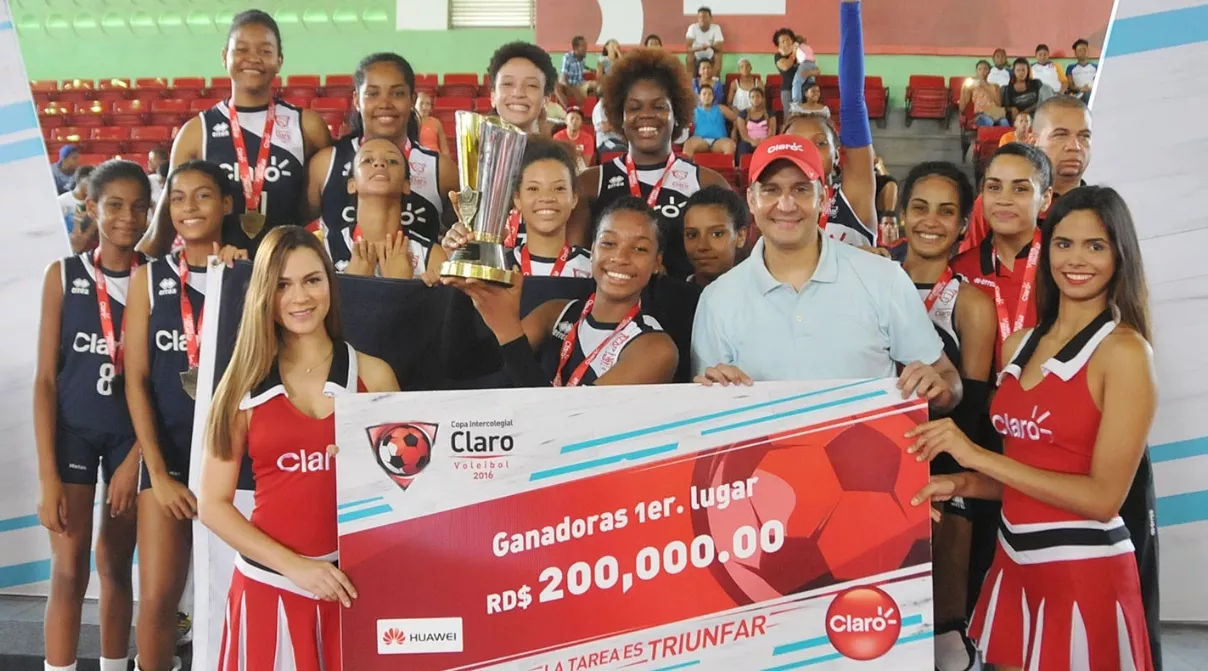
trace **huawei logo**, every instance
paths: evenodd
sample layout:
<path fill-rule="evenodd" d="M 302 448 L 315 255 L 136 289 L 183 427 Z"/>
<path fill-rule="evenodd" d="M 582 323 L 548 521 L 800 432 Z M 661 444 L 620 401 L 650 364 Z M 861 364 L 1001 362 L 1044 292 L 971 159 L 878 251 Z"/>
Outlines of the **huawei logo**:
<path fill-rule="evenodd" d="M 401 629 L 395 628 L 390 628 L 385 631 L 382 636 L 382 643 L 387 646 L 398 645 L 400 646 L 404 644 L 405 640 L 405 634 Z"/>

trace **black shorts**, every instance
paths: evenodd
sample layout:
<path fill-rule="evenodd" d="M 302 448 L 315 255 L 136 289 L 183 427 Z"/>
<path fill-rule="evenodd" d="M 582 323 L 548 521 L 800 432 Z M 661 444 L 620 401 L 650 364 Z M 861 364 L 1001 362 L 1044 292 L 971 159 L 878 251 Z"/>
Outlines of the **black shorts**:
<path fill-rule="evenodd" d="M 96 485 L 99 468 L 104 483 L 108 484 L 116 470 L 127 457 L 135 442 L 134 434 L 116 434 L 72 427 L 60 424 L 56 432 L 56 464 L 61 481 L 66 484 Z"/>
<path fill-rule="evenodd" d="M 167 429 L 160 427 L 158 431 L 159 446 L 168 474 L 176 481 L 187 486 L 189 477 L 189 466 L 192 441 L 192 431 Z M 145 462 L 140 462 L 139 492 L 151 489 L 151 481 Z"/>

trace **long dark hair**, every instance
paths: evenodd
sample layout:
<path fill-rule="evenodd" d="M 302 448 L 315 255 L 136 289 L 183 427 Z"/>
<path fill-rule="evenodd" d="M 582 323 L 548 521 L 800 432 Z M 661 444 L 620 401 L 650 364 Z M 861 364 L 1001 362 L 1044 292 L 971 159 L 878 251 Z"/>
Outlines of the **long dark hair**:
<path fill-rule="evenodd" d="M 1077 211 L 1090 211 L 1098 217 L 1107 233 L 1115 261 L 1115 271 L 1108 285 L 1108 303 L 1117 314 L 1119 322 L 1134 329 L 1147 340 L 1151 339 L 1148 290 L 1134 220 L 1124 199 L 1112 187 L 1084 186 L 1075 189 L 1061 197 L 1049 212 L 1044 222 L 1042 244 L 1037 272 L 1037 309 L 1038 319 L 1037 334 L 1042 335 L 1051 329 L 1057 318 L 1060 299 L 1060 292 L 1055 282 L 1050 263 L 1050 247 L 1055 229 L 1066 216 Z"/>
<path fill-rule="evenodd" d="M 410 63 L 403 56 L 390 52 L 378 52 L 366 56 L 358 65 L 353 76 L 357 96 L 365 84 L 367 76 L 367 70 L 374 65 L 381 63 L 388 63 L 394 66 L 402 76 L 410 90 L 412 101 L 412 111 L 408 118 L 406 132 L 409 139 L 413 142 L 418 142 L 419 128 L 419 122 L 415 110 L 416 86 L 416 75 Z M 364 137 L 364 128 L 360 112 L 354 108 L 350 111 L 348 121 L 351 131 L 343 139 L 350 137 Z"/>

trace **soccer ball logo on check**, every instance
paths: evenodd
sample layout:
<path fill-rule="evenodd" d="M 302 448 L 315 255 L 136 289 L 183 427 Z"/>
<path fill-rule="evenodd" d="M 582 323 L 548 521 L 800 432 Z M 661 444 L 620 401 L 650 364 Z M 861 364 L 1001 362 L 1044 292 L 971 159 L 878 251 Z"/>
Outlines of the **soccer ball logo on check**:
<path fill-rule="evenodd" d="M 383 424 L 368 428 L 369 440 L 378 464 L 389 477 L 405 491 L 412 481 L 430 462 L 437 425 L 417 422 Z"/>

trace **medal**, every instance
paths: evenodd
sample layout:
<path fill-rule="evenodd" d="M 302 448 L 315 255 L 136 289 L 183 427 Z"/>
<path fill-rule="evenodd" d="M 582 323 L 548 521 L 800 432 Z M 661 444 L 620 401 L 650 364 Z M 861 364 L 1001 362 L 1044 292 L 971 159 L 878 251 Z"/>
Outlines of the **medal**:
<path fill-rule="evenodd" d="M 199 363 L 199 330 L 202 315 L 199 315 L 195 323 L 193 310 L 188 294 L 188 278 L 190 272 L 183 249 L 179 254 L 178 267 L 178 273 L 181 285 L 180 294 L 180 307 L 182 323 L 182 328 L 185 338 L 188 369 L 179 373 L 182 387 L 192 400 L 196 400 Z"/>
<path fill-rule="evenodd" d="M 637 302 L 617 325 L 609 336 L 605 339 L 575 368 L 567 382 L 563 386 L 562 377 L 563 370 L 572 355 L 580 326 L 590 313 L 594 304 L 595 294 L 593 293 L 588 299 L 579 318 L 574 324 L 563 343 L 560 353 L 559 364 L 552 383 L 556 387 L 573 387 L 578 386 L 590 365 L 625 329 L 637 316 L 641 309 L 641 301 Z"/>
<path fill-rule="evenodd" d="M 185 392 L 195 402 L 196 398 L 198 379 L 198 368 L 190 368 L 186 371 L 183 371 L 179 374 L 182 386 Z"/>
<path fill-rule="evenodd" d="M 124 357 L 124 343 L 125 311 L 123 315 L 120 334 L 115 334 L 112 316 L 112 312 L 107 285 L 107 280 L 100 262 L 100 250 L 98 247 L 93 253 L 94 279 L 96 287 L 98 310 L 102 333 L 109 354 L 114 367 L 115 376 L 121 376 L 123 371 Z M 138 266 L 138 257 L 135 256 L 131 264 L 131 274 Z"/>
<path fill-rule="evenodd" d="M 653 187 L 646 200 L 649 207 L 656 208 L 658 199 L 664 181 L 676 160 L 676 155 L 673 151 L 669 156 L 663 172 Z M 628 179 L 628 183 L 631 195 L 641 198 L 639 175 L 631 154 L 626 154 L 626 167 Z"/>
<path fill-rule="evenodd" d="M 267 108 L 264 128 L 254 173 L 251 169 L 247 150 L 233 97 L 228 106 L 232 143 L 236 152 L 238 176 L 242 186 L 245 199 L 245 212 L 240 215 L 240 227 L 249 238 L 255 239 L 264 229 L 266 220 L 265 215 L 259 211 L 261 203 L 267 169 L 271 152 L 272 135 L 276 119 L 275 102 L 270 102 Z"/>
<path fill-rule="evenodd" d="M 571 249 L 569 244 L 565 243 L 548 276 L 551 277 L 561 277 L 565 266 L 568 260 Z M 533 276 L 532 268 L 531 255 L 527 244 L 521 248 L 521 260 L 522 272 L 524 276 Z"/>

